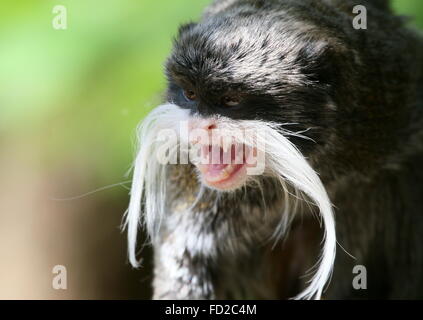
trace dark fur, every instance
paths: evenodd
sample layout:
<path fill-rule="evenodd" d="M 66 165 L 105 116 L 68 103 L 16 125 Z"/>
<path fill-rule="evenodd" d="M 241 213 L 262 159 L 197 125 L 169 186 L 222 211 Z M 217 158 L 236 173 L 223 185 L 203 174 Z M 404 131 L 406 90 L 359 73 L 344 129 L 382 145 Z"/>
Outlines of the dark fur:
<path fill-rule="evenodd" d="M 320 175 L 336 208 L 337 241 L 358 260 L 354 260 L 339 248 L 332 280 L 326 294 L 326 298 L 423 298 L 423 171 L 421 167 L 423 163 L 423 40 L 413 32 L 405 28 L 403 19 L 393 15 L 386 1 L 359 1 L 368 9 L 368 30 L 355 30 L 352 26 L 354 0 L 219 0 L 207 9 L 201 22 L 186 25 L 181 28 L 172 53 L 167 63 L 167 74 L 169 82 L 168 100 L 202 115 L 220 114 L 235 119 L 262 119 L 285 123 L 299 123 L 289 129 L 296 131 L 310 129 L 306 134 L 315 141 L 293 140 L 309 159 L 313 167 Z M 179 262 L 187 265 L 205 284 L 201 292 L 186 296 L 193 298 L 282 298 L 297 292 L 301 286 L 297 279 L 316 258 L 315 248 L 306 243 L 319 243 L 313 224 L 308 222 L 293 228 L 293 232 L 281 251 L 274 251 L 262 246 L 258 237 L 247 235 L 244 227 L 262 223 L 249 216 L 260 203 L 257 189 L 249 188 L 248 202 L 234 196 L 223 196 L 217 209 L 197 209 L 211 219 L 204 229 L 218 234 L 223 247 L 217 249 L 217 254 L 206 257 L 188 252 Z M 173 202 L 184 201 L 194 192 L 188 187 L 195 178 L 191 173 L 184 174 L 173 186 Z M 243 254 L 229 255 L 223 225 L 238 227 Z M 352 289 L 353 265 L 364 264 L 368 271 L 368 290 Z M 240 107 L 229 108 L 222 105 L 222 95 L 235 95 L 241 99 Z M 195 89 L 198 102 L 187 102 L 181 92 L 181 88 Z M 165 279 L 157 257 L 156 288 Z M 178 297 L 175 293 L 156 291 L 156 297 Z M 269 181 L 267 200 L 277 204 Z M 251 211 L 238 209 L 241 200 Z"/>

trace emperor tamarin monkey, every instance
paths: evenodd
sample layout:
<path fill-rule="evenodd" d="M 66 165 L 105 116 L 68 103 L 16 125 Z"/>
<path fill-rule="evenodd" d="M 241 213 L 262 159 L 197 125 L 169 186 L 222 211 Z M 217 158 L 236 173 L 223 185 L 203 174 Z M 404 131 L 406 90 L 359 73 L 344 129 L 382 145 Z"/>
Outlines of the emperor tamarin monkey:
<path fill-rule="evenodd" d="M 136 248 L 137 230 L 141 224 L 146 227 L 155 250 L 154 299 L 260 298 L 267 299 L 292 298 L 423 298 L 423 65 L 422 38 L 404 27 L 404 19 L 393 15 L 386 0 L 360 0 L 367 10 L 367 29 L 356 30 L 353 25 L 355 0 L 217 0 L 207 8 L 200 22 L 182 26 L 166 65 L 168 84 L 166 103 L 152 111 L 139 128 L 140 145 L 135 165 L 130 205 L 126 216 L 131 264 L 137 265 Z M 164 164 L 155 157 L 164 141 L 161 132 L 178 131 L 178 139 L 170 142 L 166 155 L 177 154 L 178 161 Z M 182 163 L 183 155 L 196 145 L 205 162 Z M 354 266 L 361 266 L 366 272 L 366 283 L 354 286 Z M 190 134 L 198 129 L 218 138 L 208 142 Z M 239 163 L 213 163 L 227 155 L 232 162 L 238 155 L 240 149 L 243 154 Z M 255 138 L 231 137 L 233 132 L 256 132 Z M 258 166 L 260 153 L 263 172 L 250 174 L 247 170 Z M 228 136 L 232 139 L 228 148 L 222 141 Z"/>

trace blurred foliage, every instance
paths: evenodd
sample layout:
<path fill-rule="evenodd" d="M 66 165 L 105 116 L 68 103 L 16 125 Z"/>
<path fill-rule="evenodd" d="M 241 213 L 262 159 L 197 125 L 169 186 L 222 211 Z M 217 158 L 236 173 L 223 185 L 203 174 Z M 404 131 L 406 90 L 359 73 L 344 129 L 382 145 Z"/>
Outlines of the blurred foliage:
<path fill-rule="evenodd" d="M 20 135 L 43 150 L 45 166 L 53 167 L 63 165 L 64 159 L 78 161 L 103 182 L 120 181 L 130 165 L 133 151 L 131 138 L 137 123 L 161 99 L 160 95 L 164 88 L 163 63 L 170 50 L 172 40 L 180 23 L 198 19 L 209 0 L 111 0 L 105 1 L 83 0 L 40 1 L 28 0 L 10 1 L 0 2 L 0 137 L 7 139 L 11 135 Z M 423 27 L 423 0 L 396 0 L 393 5 L 398 12 L 415 16 L 416 25 Z M 68 17 L 68 30 L 56 30 L 52 29 L 53 5 L 66 5 Z"/>
<path fill-rule="evenodd" d="M 418 27 L 419 28 L 423 28 L 423 1 L 419 0 L 394 0 L 390 2 L 392 2 L 392 6 L 396 12 L 400 13 L 399 14 L 407 16 L 411 18 L 410 24 Z"/>
<path fill-rule="evenodd" d="M 120 181 L 130 165 L 133 151 L 131 138 L 134 134 L 134 128 L 147 111 L 160 101 L 161 92 L 164 88 L 163 63 L 171 48 L 172 40 L 180 23 L 199 18 L 202 8 L 207 4 L 207 0 L 188 0 L 136 1 L 132 0 L 84 1 L 30 1 L 2 1 L 0 5 L 0 135 L 11 134 L 24 136 L 38 144 L 45 154 L 44 164 L 50 167 L 61 167 L 64 161 L 79 160 L 84 167 L 91 167 L 93 174 L 104 178 L 105 182 Z M 67 30 L 55 30 L 52 26 L 52 7 L 58 3 L 67 7 Z"/>

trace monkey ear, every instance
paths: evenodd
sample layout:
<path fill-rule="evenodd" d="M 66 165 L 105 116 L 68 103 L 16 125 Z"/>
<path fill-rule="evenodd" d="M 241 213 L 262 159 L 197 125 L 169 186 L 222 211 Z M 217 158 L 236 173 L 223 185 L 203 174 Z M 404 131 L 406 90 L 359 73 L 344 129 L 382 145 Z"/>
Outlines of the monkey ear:
<path fill-rule="evenodd" d="M 186 32 L 193 29 L 197 24 L 198 23 L 191 22 L 190 23 L 182 24 L 179 28 L 178 33 L 178 37 L 179 37 Z"/>

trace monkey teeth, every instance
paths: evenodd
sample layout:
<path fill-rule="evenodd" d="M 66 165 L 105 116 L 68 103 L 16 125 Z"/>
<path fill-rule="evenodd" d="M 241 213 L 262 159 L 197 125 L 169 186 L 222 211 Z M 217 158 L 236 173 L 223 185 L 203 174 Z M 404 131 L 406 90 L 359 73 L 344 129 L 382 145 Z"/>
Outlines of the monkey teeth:
<path fill-rule="evenodd" d="M 215 188 L 225 190 L 230 189 L 234 189 L 239 186 L 240 183 L 245 181 L 246 174 L 244 169 L 245 163 L 244 146 L 239 147 L 232 145 L 220 147 L 221 146 L 213 146 L 205 145 L 203 148 L 203 159 L 207 159 L 206 163 L 196 164 L 201 173 L 205 183 Z"/>

